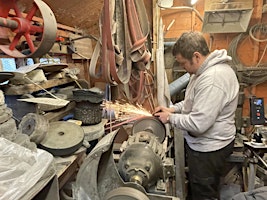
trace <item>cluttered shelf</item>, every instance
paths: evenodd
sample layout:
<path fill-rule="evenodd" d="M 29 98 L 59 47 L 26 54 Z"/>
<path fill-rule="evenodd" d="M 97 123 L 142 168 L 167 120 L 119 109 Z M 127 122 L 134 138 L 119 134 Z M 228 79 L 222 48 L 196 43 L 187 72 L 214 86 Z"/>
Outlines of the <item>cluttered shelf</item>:
<path fill-rule="evenodd" d="M 20 95 L 32 93 L 38 91 L 42 89 L 40 88 L 48 89 L 46 88 L 51 88 L 57 86 L 62 85 L 73 82 L 75 80 L 69 77 L 64 77 L 66 78 L 57 79 L 53 79 L 45 81 L 41 83 L 35 84 L 31 83 L 20 85 L 9 85 L 11 84 L 2 85 L 0 89 L 1 89 L 4 91 L 5 95 Z"/>

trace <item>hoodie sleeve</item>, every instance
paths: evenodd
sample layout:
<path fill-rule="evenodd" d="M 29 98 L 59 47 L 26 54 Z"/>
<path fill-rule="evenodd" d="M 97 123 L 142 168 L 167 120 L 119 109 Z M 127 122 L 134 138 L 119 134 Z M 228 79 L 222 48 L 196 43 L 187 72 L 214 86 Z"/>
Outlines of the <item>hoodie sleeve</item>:
<path fill-rule="evenodd" d="M 197 91 L 199 91 L 195 95 L 192 110 L 187 114 L 170 114 L 170 123 L 177 127 L 177 128 L 185 130 L 191 134 L 195 136 L 200 135 L 206 132 L 214 123 L 217 117 L 220 113 L 226 103 L 225 100 L 225 95 L 224 91 L 220 88 L 213 85 L 208 85 Z"/>
<path fill-rule="evenodd" d="M 175 109 L 175 113 L 181 113 L 182 111 L 183 106 L 184 102 L 185 101 L 181 101 L 181 102 L 175 104 L 170 106 L 170 107 Z"/>

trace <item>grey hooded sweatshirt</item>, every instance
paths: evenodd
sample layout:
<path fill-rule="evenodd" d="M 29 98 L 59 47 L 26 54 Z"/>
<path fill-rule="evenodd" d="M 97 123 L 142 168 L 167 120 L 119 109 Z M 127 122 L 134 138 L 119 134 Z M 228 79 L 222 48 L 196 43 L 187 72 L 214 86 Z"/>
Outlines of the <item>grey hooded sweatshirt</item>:
<path fill-rule="evenodd" d="M 175 113 L 169 116 L 170 123 L 174 126 L 182 130 L 185 138 L 190 148 L 197 151 L 204 152 L 216 151 L 228 145 L 234 140 L 236 132 L 235 121 L 234 119 L 238 101 L 239 85 L 236 75 L 232 68 L 225 62 L 231 61 L 231 57 L 227 55 L 227 51 L 223 49 L 224 50 L 216 50 L 211 53 L 197 71 L 196 74 L 191 75 L 189 83 L 187 87 L 184 100 L 171 106 L 175 108 Z"/>

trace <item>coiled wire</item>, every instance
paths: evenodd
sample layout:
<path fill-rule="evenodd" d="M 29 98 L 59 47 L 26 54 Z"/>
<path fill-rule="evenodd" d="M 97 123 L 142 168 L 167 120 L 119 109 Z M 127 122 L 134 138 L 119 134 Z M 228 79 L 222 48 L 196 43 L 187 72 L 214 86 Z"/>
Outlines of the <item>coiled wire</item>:
<path fill-rule="evenodd" d="M 238 35 L 233 39 L 229 45 L 228 49 L 228 53 L 232 58 L 232 66 L 233 68 L 237 68 L 237 71 L 243 72 L 239 74 L 239 81 L 243 83 L 245 83 L 249 85 L 257 85 L 266 81 L 267 81 L 267 70 L 266 63 L 264 64 L 261 63 L 267 49 L 267 44 L 266 44 L 260 59 L 258 63 L 254 66 L 247 66 L 242 63 L 239 59 L 236 51 L 237 49 L 238 44 L 239 44 L 243 41 L 249 38 L 253 39 L 256 42 L 267 42 L 267 25 L 260 23 L 262 24 L 257 24 L 255 25 L 250 28 L 249 32 L 245 33 L 242 33 Z M 260 39 L 255 37 L 256 34 L 260 34 L 261 38 L 266 38 L 264 39 Z"/>

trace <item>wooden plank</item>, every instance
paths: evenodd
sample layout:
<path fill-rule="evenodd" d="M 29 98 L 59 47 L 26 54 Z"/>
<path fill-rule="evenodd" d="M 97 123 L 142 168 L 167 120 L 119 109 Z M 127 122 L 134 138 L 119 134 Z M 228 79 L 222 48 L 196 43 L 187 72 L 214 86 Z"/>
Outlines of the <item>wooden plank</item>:
<path fill-rule="evenodd" d="M 51 53 L 58 54 L 68 54 L 68 49 L 67 45 L 63 45 L 62 43 L 62 45 L 58 43 L 54 43 L 52 47 L 49 52 Z"/>
<path fill-rule="evenodd" d="M 72 55 L 72 59 L 91 59 L 93 51 L 92 46 L 92 42 L 90 38 L 84 38 L 78 39 L 82 36 L 79 35 L 71 34 L 69 35 L 71 39 L 75 39 L 73 41 L 73 48 L 74 53 Z M 78 40 L 75 40 L 76 39 Z"/>
<path fill-rule="evenodd" d="M 74 82 L 74 80 L 70 78 L 64 78 L 62 79 L 56 79 L 48 80 L 42 83 L 39 83 L 38 86 L 34 84 L 15 85 L 4 85 L 3 88 L 2 88 L 6 96 L 7 95 L 20 95 L 32 93 L 38 91 L 42 89 L 40 88 L 48 89 L 46 88 L 51 88 L 55 86 L 61 85 L 69 83 Z"/>
<path fill-rule="evenodd" d="M 65 116 L 69 114 L 72 109 L 74 109 L 74 108 L 76 104 L 73 100 L 72 102 L 70 102 L 67 106 L 63 108 L 58 111 L 54 112 L 49 112 L 44 115 L 45 118 L 50 122 L 58 121 L 64 117 Z"/>
<path fill-rule="evenodd" d="M 78 170 L 86 155 L 86 153 L 85 151 L 81 151 L 81 152 L 75 155 L 72 155 L 68 157 L 62 158 L 64 157 L 56 158 L 55 156 L 55 158 L 57 165 L 57 172 L 59 183 L 59 189 L 63 188 L 63 187 L 68 181 L 72 181 L 76 176 L 76 174 Z M 59 165 L 61 165 L 61 170 L 59 166 Z M 60 159 L 60 161 L 58 160 L 56 159 Z"/>

